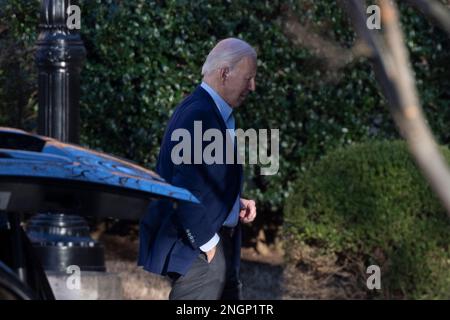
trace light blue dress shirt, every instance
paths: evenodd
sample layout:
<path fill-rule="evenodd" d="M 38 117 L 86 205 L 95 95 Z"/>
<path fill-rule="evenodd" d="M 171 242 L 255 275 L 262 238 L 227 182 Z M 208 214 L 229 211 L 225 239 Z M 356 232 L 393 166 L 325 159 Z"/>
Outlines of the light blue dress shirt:
<path fill-rule="evenodd" d="M 212 88 L 203 81 L 200 86 L 207 91 L 214 101 L 226 125 L 227 129 L 234 133 L 235 128 L 235 120 L 233 114 L 232 115 L 233 110 L 223 98 Z M 233 227 L 237 225 L 239 217 L 240 205 L 240 194 L 238 194 L 234 204 L 223 225 L 229 227 Z M 211 250 L 215 246 L 216 246 L 220 239 L 219 235 L 215 234 L 212 239 L 205 244 L 199 248 L 204 252 Z M 234 144 L 234 134 L 233 135 L 232 140 Z"/>

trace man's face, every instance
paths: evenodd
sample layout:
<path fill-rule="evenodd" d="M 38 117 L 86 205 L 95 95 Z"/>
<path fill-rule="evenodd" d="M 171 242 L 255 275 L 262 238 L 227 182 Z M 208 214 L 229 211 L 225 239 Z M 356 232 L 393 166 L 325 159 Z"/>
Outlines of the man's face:
<path fill-rule="evenodd" d="M 224 96 L 223 97 L 229 105 L 233 108 L 235 108 L 241 105 L 247 96 L 250 91 L 255 91 L 256 62 L 253 58 L 249 57 L 243 57 L 234 67 L 234 68 L 227 73 L 226 78 L 224 82 L 223 92 Z"/>

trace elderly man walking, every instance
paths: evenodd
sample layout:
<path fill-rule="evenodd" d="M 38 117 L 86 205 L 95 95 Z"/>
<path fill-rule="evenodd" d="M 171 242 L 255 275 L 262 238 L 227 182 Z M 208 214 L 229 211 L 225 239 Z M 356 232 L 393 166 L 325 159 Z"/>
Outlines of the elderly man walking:
<path fill-rule="evenodd" d="M 256 218 L 256 206 L 254 201 L 241 198 L 242 190 L 243 173 L 241 164 L 237 163 L 236 141 L 234 136 L 235 122 L 233 110 L 241 105 L 249 93 L 255 90 L 256 62 L 256 52 L 250 45 L 240 39 L 229 38 L 219 42 L 208 55 L 202 69 L 203 81 L 175 110 L 167 126 L 161 147 L 156 170 L 165 180 L 174 185 L 188 189 L 199 201 L 199 204 L 180 202 L 174 209 L 169 200 L 160 200 L 153 202 L 147 215 L 142 219 L 140 229 L 140 247 L 138 264 L 144 267 L 146 271 L 169 276 L 173 284 L 169 299 L 241 299 L 241 283 L 239 277 L 241 239 L 241 223 L 250 223 Z M 172 154 L 177 141 L 173 134 L 176 129 L 187 130 L 193 137 L 195 124 L 201 123 L 202 136 L 205 131 L 211 129 L 219 130 L 223 137 L 222 141 L 231 142 L 231 147 L 225 144 L 222 149 L 223 161 L 212 163 L 198 162 L 193 160 L 181 163 L 173 161 Z M 184 157 L 190 155 L 195 158 L 195 152 L 204 154 L 205 144 L 203 141 L 200 148 L 193 146 Z"/>

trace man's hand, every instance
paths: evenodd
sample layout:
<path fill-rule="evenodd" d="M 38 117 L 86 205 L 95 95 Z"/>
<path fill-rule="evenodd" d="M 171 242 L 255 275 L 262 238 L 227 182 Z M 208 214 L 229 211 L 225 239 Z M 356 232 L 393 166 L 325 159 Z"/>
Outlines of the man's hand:
<path fill-rule="evenodd" d="M 214 246 L 212 249 L 206 252 L 205 253 L 207 257 L 207 262 L 210 263 L 214 257 L 215 255 L 217 246 Z"/>
<path fill-rule="evenodd" d="M 249 223 L 253 222 L 256 217 L 257 212 L 256 211 L 256 205 L 254 200 L 249 200 L 242 198 L 240 199 L 241 203 L 241 209 L 239 214 L 241 222 L 244 223 Z"/>

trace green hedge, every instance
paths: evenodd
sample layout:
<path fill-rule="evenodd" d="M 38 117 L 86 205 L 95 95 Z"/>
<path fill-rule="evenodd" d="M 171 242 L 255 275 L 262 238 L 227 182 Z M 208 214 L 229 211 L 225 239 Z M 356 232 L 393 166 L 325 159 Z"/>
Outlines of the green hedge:
<path fill-rule="evenodd" d="M 286 201 L 284 234 L 306 245 L 312 245 L 324 253 L 332 252 L 341 257 L 339 261 L 358 260 L 366 267 L 372 264 L 380 265 L 381 269 L 382 291 L 375 294 L 384 298 L 427 298 L 450 299 L 450 222 L 444 211 L 412 161 L 404 142 L 373 142 L 339 149 L 330 153 L 299 177 L 293 195 Z M 359 286 L 364 289 L 366 276 L 365 268 L 359 276 Z M 441 148 L 443 153 L 450 164 L 450 151 L 446 148 Z"/>
<path fill-rule="evenodd" d="M 82 0 L 81 5 L 81 33 L 88 51 L 87 62 L 82 74 L 81 102 L 82 144 L 131 159 L 151 168 L 154 166 L 165 124 L 176 104 L 200 82 L 201 65 L 211 47 L 221 38 L 232 36 L 241 37 L 255 46 L 259 54 L 257 82 L 257 91 L 237 113 L 237 124 L 244 128 L 279 128 L 281 137 L 280 154 L 280 173 L 275 176 L 260 176 L 257 167 L 247 167 L 247 195 L 257 199 L 260 213 L 281 213 L 284 200 L 291 190 L 291 183 L 304 169 L 304 164 L 317 159 L 328 150 L 370 138 L 391 138 L 397 135 L 368 63 L 359 59 L 338 72 L 329 74 L 326 65 L 305 49 L 296 48 L 284 34 L 279 20 L 285 6 L 296 6 L 301 22 L 313 25 L 317 34 L 348 47 L 353 41 L 354 35 L 342 12 L 334 1 L 292 0 L 257 1 L 251 0 L 229 1 L 187 1 L 183 0 L 153 1 L 144 0 L 126 1 L 112 0 L 106 1 Z M 1 0 L 0 25 L 8 28 L 0 34 L 1 48 L 16 46 L 18 51 L 0 63 L 0 125 L 12 125 L 32 129 L 36 127 L 36 83 L 32 50 L 37 34 L 39 0 Z M 427 115 L 442 144 L 450 141 L 448 126 L 450 119 L 448 65 L 450 52 L 448 38 L 413 10 L 403 10 L 403 19 L 414 66 Z M 14 112 L 19 104 L 25 110 L 18 115 Z M 21 86 L 14 78 L 21 74 Z"/>

